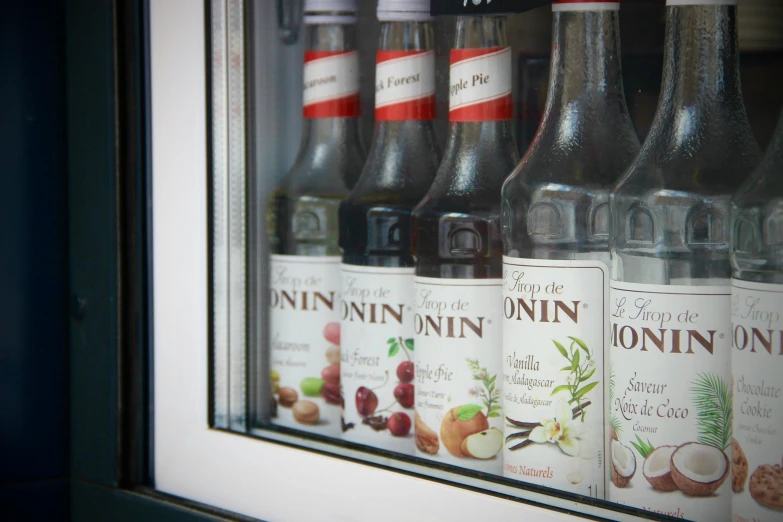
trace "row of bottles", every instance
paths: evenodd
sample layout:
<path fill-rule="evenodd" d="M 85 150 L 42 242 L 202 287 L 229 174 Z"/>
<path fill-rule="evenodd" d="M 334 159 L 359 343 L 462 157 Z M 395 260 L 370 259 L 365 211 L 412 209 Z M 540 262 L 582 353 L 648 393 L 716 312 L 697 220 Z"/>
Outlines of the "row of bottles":
<path fill-rule="evenodd" d="M 554 1 L 551 73 L 545 112 L 534 140 L 521 162 L 513 139 L 511 59 L 503 16 L 458 16 L 450 63 L 448 136 L 442 160 L 433 129 L 435 98 L 434 38 L 427 0 L 379 0 L 381 31 L 376 60 L 374 137 L 366 160 L 358 139 L 358 63 L 355 45 L 356 2 L 349 0 L 307 0 L 304 88 L 305 127 L 300 153 L 270 204 L 270 381 L 275 400 L 275 424 L 693 520 L 725 519 L 732 503 L 736 519 L 770 519 L 783 506 L 781 378 L 773 358 L 759 362 L 762 355 L 783 355 L 780 316 L 783 311 L 783 184 L 776 170 L 783 164 L 783 119 L 761 167 L 749 178 L 761 155 L 749 127 L 740 91 L 735 0 L 667 0 L 664 81 L 651 131 L 641 146 L 629 117 L 622 89 L 617 1 Z"/>

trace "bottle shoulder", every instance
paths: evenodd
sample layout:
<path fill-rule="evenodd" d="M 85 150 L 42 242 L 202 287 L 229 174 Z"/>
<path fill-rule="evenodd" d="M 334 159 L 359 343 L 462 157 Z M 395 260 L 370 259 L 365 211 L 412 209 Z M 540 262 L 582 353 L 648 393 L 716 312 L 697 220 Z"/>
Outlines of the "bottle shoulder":
<path fill-rule="evenodd" d="M 673 111 L 668 118 L 657 115 L 652 127 L 637 156 L 617 185 L 616 192 L 623 194 L 639 193 L 651 188 L 702 194 L 733 194 L 755 169 L 761 158 L 760 148 L 754 138 L 746 119 L 736 118 L 733 124 L 714 125 L 705 121 L 706 117 L 696 110 L 691 113 L 684 111 Z"/>

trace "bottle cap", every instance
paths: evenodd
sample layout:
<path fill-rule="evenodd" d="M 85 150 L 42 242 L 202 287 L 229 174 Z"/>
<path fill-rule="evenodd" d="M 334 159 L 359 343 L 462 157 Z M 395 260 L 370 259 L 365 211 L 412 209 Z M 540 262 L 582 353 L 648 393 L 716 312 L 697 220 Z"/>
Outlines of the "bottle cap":
<path fill-rule="evenodd" d="M 304 23 L 309 24 L 352 24 L 357 22 L 356 12 L 358 11 L 357 0 L 305 0 L 304 9 Z"/>
<path fill-rule="evenodd" d="M 391 21 L 428 21 L 432 19 L 430 15 L 430 0 L 378 0 L 377 14 L 378 20 L 382 22 Z"/>
<path fill-rule="evenodd" d="M 589 1 L 581 0 L 556 0 L 552 5 L 553 12 L 572 11 L 605 11 L 618 10 L 619 8 L 620 0 L 593 0 Z"/>

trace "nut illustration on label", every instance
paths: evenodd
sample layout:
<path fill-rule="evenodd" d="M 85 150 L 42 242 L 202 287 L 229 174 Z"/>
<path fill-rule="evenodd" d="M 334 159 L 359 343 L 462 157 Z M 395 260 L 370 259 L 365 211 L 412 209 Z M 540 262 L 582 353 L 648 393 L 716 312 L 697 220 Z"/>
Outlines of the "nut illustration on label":
<path fill-rule="evenodd" d="M 416 411 L 414 415 L 415 423 L 414 429 L 415 433 L 415 440 L 417 448 L 425 453 L 434 454 L 438 453 L 440 446 L 439 440 L 437 435 L 430 427 L 426 425 Z"/>
<path fill-rule="evenodd" d="M 645 458 L 643 466 L 643 475 L 653 488 L 661 491 L 668 492 L 677 490 L 678 488 L 672 477 L 671 462 L 672 454 L 677 450 L 677 446 L 660 446 L 651 451 Z"/>
<path fill-rule="evenodd" d="M 732 480 L 732 490 L 735 492 L 739 492 L 743 490 L 748 476 L 748 461 L 740 445 L 736 439 L 732 438 L 732 462 L 731 466 Z"/>
<path fill-rule="evenodd" d="M 770 508 L 777 509 L 783 509 L 783 468 L 779 465 L 766 464 L 757 468 L 751 476 L 749 487 L 751 496 L 758 503 Z"/>
<path fill-rule="evenodd" d="M 628 486 L 636 471 L 636 459 L 635 455 L 631 449 L 623 444 L 618 440 L 612 440 L 611 445 L 611 474 L 613 483 L 619 488 L 624 488 Z"/>
<path fill-rule="evenodd" d="M 720 449 L 710 445 L 693 442 L 681 445 L 672 455 L 671 460 L 672 478 L 680 490 L 684 493 L 691 496 L 709 496 L 719 489 L 728 476 L 729 462 L 727 455 Z"/>

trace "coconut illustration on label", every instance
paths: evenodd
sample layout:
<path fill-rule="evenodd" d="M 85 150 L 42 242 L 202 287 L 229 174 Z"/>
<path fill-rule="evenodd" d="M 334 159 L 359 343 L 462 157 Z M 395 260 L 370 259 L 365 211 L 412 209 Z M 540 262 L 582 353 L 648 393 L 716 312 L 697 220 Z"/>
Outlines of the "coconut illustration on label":
<path fill-rule="evenodd" d="M 713 374 L 699 374 L 692 384 L 693 403 L 698 407 L 699 442 L 690 441 L 677 446 L 667 445 L 654 446 L 649 438 L 645 441 L 637 434 L 634 441 L 629 441 L 630 447 L 621 442 L 622 426 L 615 417 L 610 417 L 611 435 L 611 474 L 613 483 L 619 488 L 626 488 L 636 473 L 636 456 L 633 450 L 643 459 L 642 474 L 653 489 L 663 492 L 680 491 L 690 497 L 701 497 L 713 495 L 727 479 L 729 470 L 729 459 L 725 451 L 731 443 L 731 393 L 727 383 Z M 609 388 L 610 402 L 614 397 L 614 373 L 611 368 Z"/>
<path fill-rule="evenodd" d="M 628 486 L 636 471 L 636 458 L 632 450 L 617 440 L 612 440 L 611 445 L 611 474 L 613 483 L 619 488 L 624 488 Z"/>

